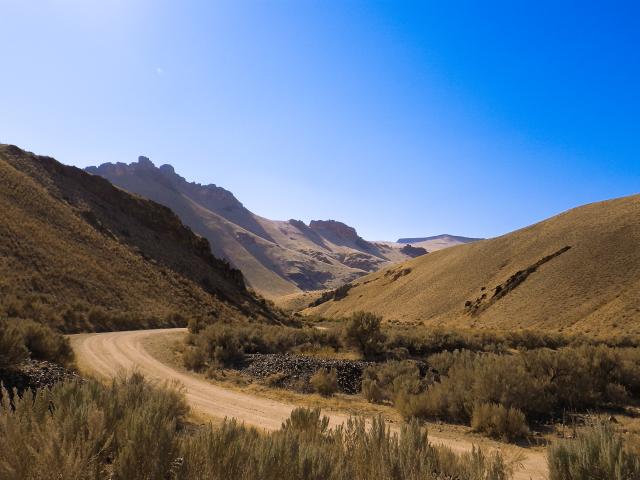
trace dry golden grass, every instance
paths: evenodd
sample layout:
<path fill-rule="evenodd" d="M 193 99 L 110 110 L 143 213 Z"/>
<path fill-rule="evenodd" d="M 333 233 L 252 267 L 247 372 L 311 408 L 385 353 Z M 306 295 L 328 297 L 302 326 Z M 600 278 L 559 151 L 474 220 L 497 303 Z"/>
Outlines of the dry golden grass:
<path fill-rule="evenodd" d="M 529 328 L 551 331 L 569 331 L 596 334 L 634 334 L 640 331 L 640 197 L 636 195 L 579 207 L 534 225 L 497 238 L 442 250 L 361 278 L 342 300 L 328 302 L 304 312 L 311 315 L 344 316 L 359 310 L 371 311 L 384 316 L 385 320 L 419 321 L 431 326 L 438 325 L 472 328 L 514 329 Z M 496 286 L 508 287 L 510 278 L 518 272 L 524 271 L 538 263 L 538 268 L 512 289 L 506 288 L 492 301 Z M 557 252 L 561 253 L 540 265 L 542 259 Z M 465 306 L 465 302 L 471 302 L 471 308 Z"/>
<path fill-rule="evenodd" d="M 184 317 L 213 311 L 225 316 L 269 315 L 269 309 L 244 289 L 241 274 L 211 255 L 207 241 L 195 235 L 168 209 L 148 200 L 133 196 L 113 186 L 102 178 L 91 176 L 76 168 L 65 166 L 50 158 L 36 156 L 12 146 L 0 145 L 0 316 L 28 317 L 48 321 L 68 330 L 92 328 L 89 310 L 99 308 L 103 317 L 127 315 L 141 326 L 156 324 L 177 311 Z M 82 321 L 70 318 L 81 313 Z"/>

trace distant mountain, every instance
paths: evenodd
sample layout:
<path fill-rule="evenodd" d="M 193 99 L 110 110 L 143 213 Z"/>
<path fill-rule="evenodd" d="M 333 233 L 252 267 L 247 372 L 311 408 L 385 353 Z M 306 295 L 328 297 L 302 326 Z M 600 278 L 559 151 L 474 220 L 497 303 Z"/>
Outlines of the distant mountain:
<path fill-rule="evenodd" d="M 354 228 L 334 220 L 314 220 L 308 225 L 299 220 L 279 221 L 266 219 L 251 212 L 230 192 L 216 185 L 203 185 L 185 180 L 169 165 L 155 166 L 147 157 L 139 157 L 138 161 L 130 164 L 118 163 L 86 168 L 86 172 L 104 177 L 118 187 L 153 200 L 170 208 L 196 233 L 208 239 L 214 254 L 229 261 L 235 267 L 241 270 L 250 286 L 265 296 L 273 297 L 312 290 L 333 288 L 388 265 L 414 257 L 422 251 L 384 242 L 369 242 L 360 237 Z"/>
<path fill-rule="evenodd" d="M 427 237 L 407 238 L 401 238 L 397 240 L 397 243 L 410 244 L 415 244 L 424 242 L 428 241 L 439 240 L 445 240 L 451 242 L 456 242 L 460 244 L 465 243 L 470 243 L 476 241 L 483 240 L 483 238 L 475 238 L 459 236 L 447 234 L 443 234 L 439 235 Z"/>
<path fill-rule="evenodd" d="M 413 322 L 420 321 L 433 326 L 441 325 L 472 328 L 565 330 L 574 332 L 640 334 L 640 199 L 640 195 L 585 205 L 536 224 L 496 238 L 475 242 L 436 252 L 382 270 L 357 280 L 340 300 L 330 300 L 305 312 L 315 314 L 340 317 L 361 310 L 372 311 L 390 319 Z M 413 242 L 420 239 L 400 239 Z"/>
<path fill-rule="evenodd" d="M 415 247 L 421 247 L 431 252 L 458 245 L 475 242 L 484 239 L 480 238 L 474 238 L 445 234 L 439 235 L 427 237 L 403 238 L 398 239 L 396 243 L 401 245 L 410 244 Z"/>
<path fill-rule="evenodd" d="M 157 325 L 176 325 L 193 316 L 210 315 L 228 317 L 273 317 L 265 304 L 246 289 L 242 274 L 227 263 L 213 256 L 207 240 L 194 234 L 171 210 L 150 200 L 125 192 L 105 180 L 74 167 L 66 166 L 49 157 L 38 156 L 10 145 L 0 145 L 0 293 L 0 316 L 36 318 L 56 325 L 67 331 L 136 328 Z"/>

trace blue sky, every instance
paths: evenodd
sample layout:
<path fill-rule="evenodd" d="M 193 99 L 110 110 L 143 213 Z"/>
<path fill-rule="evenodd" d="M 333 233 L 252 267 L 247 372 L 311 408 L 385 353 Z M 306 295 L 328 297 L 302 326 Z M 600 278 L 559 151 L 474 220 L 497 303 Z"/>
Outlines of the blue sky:
<path fill-rule="evenodd" d="M 157 164 L 171 163 L 186 179 L 218 184 L 232 191 L 251 211 L 272 219 L 338 219 L 355 226 L 366 239 L 381 239 L 447 233 L 475 236 L 496 236 L 580 204 L 640 192 L 640 12 L 635 2 L 418 2 L 292 1 L 35 0 L 0 0 L 0 140 L 80 166 L 119 161 L 130 162 L 145 154 Z"/>

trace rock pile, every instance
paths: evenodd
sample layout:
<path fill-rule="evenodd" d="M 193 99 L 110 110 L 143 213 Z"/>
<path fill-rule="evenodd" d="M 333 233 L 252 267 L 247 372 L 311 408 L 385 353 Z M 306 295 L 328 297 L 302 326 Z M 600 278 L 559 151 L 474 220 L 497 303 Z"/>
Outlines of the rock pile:
<path fill-rule="evenodd" d="M 9 391 L 16 389 L 20 395 L 27 389 L 35 390 L 50 387 L 59 382 L 70 380 L 80 380 L 81 378 L 74 372 L 55 363 L 46 361 L 28 360 L 11 369 L 4 370 L 0 370 L 0 383 Z"/>
<path fill-rule="evenodd" d="M 312 390 L 309 380 L 314 373 L 321 369 L 336 370 L 339 391 L 349 394 L 354 394 L 360 391 L 362 374 L 365 368 L 372 364 L 371 362 L 349 360 L 325 359 L 301 355 L 285 354 L 251 354 L 246 356 L 246 364 L 241 372 L 260 380 L 268 380 L 275 386 L 290 388 L 307 392 Z"/>

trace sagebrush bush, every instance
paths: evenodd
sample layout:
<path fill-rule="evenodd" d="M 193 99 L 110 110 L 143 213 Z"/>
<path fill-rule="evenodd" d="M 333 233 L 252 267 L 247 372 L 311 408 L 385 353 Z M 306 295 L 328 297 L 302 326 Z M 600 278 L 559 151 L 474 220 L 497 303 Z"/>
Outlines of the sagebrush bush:
<path fill-rule="evenodd" d="M 202 370 L 206 363 L 206 359 L 205 354 L 202 349 L 194 347 L 187 346 L 182 353 L 182 357 L 184 365 L 187 369 L 198 371 Z"/>
<path fill-rule="evenodd" d="M 176 434 L 183 422 L 187 407 L 182 395 L 176 391 L 151 387 L 139 374 L 115 381 L 108 388 L 93 382 L 58 384 L 52 388 L 25 394 L 23 398 L 14 398 L 14 409 L 8 404 L 8 395 L 3 392 L 0 403 L 0 479 L 58 478 L 71 479 L 165 479 L 173 460 L 179 456 Z M 111 475 L 106 468 L 108 463 L 111 467 Z"/>
<path fill-rule="evenodd" d="M 29 357 L 34 359 L 51 361 L 65 365 L 70 365 L 73 360 L 73 353 L 67 338 L 45 325 L 27 319 L 15 320 L 0 319 L 0 368 L 6 368 L 17 364 Z"/>
<path fill-rule="evenodd" d="M 430 444 L 425 430 L 414 422 L 403 426 L 399 434 L 392 434 L 381 417 L 374 418 L 369 427 L 364 419 L 353 419 L 341 427 L 330 429 L 327 417 L 322 417 L 319 410 L 295 409 L 279 431 L 268 434 L 227 419 L 220 427 L 183 428 L 187 407 L 180 392 L 150 386 L 139 374 L 112 382 L 108 387 L 96 382 L 58 384 L 50 390 L 43 390 L 16 399 L 14 409 L 8 403 L 6 393 L 0 403 L 0 480 L 54 478 L 84 480 L 128 480 L 207 479 L 242 480 L 246 479 L 277 480 L 284 478 L 295 480 L 367 480 L 373 478 L 384 480 L 439 480 L 443 478 L 456 478 L 462 480 L 506 480 L 510 475 L 510 469 L 498 452 L 488 456 L 478 449 L 459 456 L 447 448 Z"/>
<path fill-rule="evenodd" d="M 16 326 L 10 324 L 6 321 L 0 320 L 0 368 L 6 368 L 18 364 L 28 357 L 29 353 L 24 343 L 23 338 Z"/>
<path fill-rule="evenodd" d="M 563 440 L 552 443 L 547 450 L 547 458 L 549 469 L 550 480 L 571 480 L 594 479 L 621 480 L 640 480 L 640 451 L 632 451 L 626 447 L 621 436 L 617 435 L 611 426 L 603 422 L 599 422 L 584 431 L 580 432 L 575 440 Z"/>
<path fill-rule="evenodd" d="M 312 375 L 309 381 L 315 391 L 323 396 L 330 396 L 337 392 L 338 388 L 337 377 L 337 373 L 335 368 L 330 370 L 324 369 L 320 369 Z"/>
<path fill-rule="evenodd" d="M 430 378 L 423 378 L 418 367 L 414 361 L 391 361 L 370 366 L 363 372 L 362 381 L 362 392 L 366 399 L 374 403 L 381 403 L 390 401 L 394 401 L 396 397 L 405 393 L 413 394 L 417 394 L 425 390 L 431 380 Z"/>
<path fill-rule="evenodd" d="M 434 418 L 459 422 L 471 422 L 475 405 L 493 403 L 501 405 L 507 409 L 519 409 L 530 421 L 541 421 L 559 417 L 563 411 L 580 411 L 607 406 L 623 406 L 628 403 L 630 395 L 636 395 L 639 390 L 640 368 L 640 350 L 599 346 L 582 346 L 578 347 L 566 347 L 556 350 L 544 349 L 525 351 L 513 354 L 474 353 L 468 351 L 438 354 L 429 358 L 429 364 L 441 374 L 440 380 L 419 393 L 402 392 L 393 399 L 396 406 L 405 417 Z"/>
<path fill-rule="evenodd" d="M 381 330 L 381 325 L 382 317 L 366 312 L 355 312 L 348 320 L 344 328 L 344 339 L 346 344 L 356 347 L 365 359 L 372 360 L 378 358 L 384 353 L 385 349 L 384 345 L 385 341 L 385 337 Z"/>
<path fill-rule="evenodd" d="M 500 439 L 507 441 L 513 441 L 524 438 L 528 435 L 529 431 L 525 416 L 521 411 L 515 408 L 506 408 L 502 405 L 493 403 L 481 403 L 475 405 L 473 409 L 471 421 L 471 426 L 474 431 L 485 434 L 490 437 Z"/>
<path fill-rule="evenodd" d="M 368 480 L 373 478 L 384 480 L 439 480 L 445 478 L 456 478 L 462 480 L 505 480 L 511 477 L 511 469 L 497 452 L 489 456 L 476 449 L 466 454 L 457 455 L 447 448 L 429 444 L 426 432 L 415 422 L 403 426 L 398 435 L 391 434 L 381 417 L 374 418 L 369 429 L 363 419 L 355 419 L 336 429 L 329 429 L 327 418 L 321 416 L 319 410 L 295 409 L 280 431 L 261 436 L 256 430 L 242 426 L 233 420 L 226 421 L 220 429 L 207 429 L 194 436 L 187 437 L 183 445 L 184 462 L 180 472 L 186 479 L 240 479 L 257 478 L 267 480 L 278 480 L 285 478 L 295 480 Z"/>

